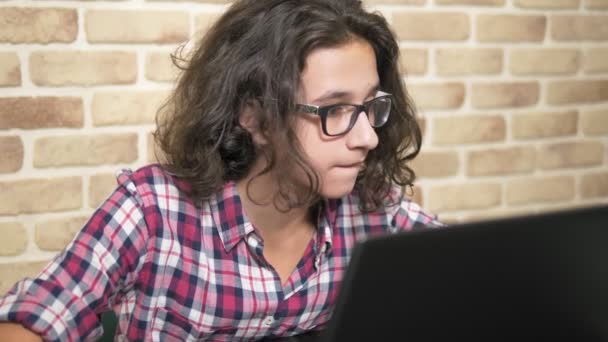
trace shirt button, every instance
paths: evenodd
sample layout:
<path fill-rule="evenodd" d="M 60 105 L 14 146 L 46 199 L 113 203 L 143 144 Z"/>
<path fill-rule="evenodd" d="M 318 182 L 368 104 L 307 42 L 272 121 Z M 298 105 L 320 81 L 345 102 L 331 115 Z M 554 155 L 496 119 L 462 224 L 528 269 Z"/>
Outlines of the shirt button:
<path fill-rule="evenodd" d="M 315 269 L 318 269 L 320 264 L 320 258 L 318 255 L 315 259 L 314 265 Z"/>
<path fill-rule="evenodd" d="M 266 316 L 268 317 L 264 318 L 263 323 L 264 326 L 269 327 L 274 323 L 274 318 L 271 316 Z"/>

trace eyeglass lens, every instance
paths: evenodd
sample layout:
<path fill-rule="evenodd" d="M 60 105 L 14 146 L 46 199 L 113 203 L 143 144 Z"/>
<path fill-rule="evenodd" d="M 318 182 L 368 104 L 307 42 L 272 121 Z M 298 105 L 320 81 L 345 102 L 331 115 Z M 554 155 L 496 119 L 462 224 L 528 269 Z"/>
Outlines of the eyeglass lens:
<path fill-rule="evenodd" d="M 357 118 L 360 110 L 357 106 L 351 105 L 338 105 L 329 110 L 326 117 L 326 129 L 328 134 L 341 134 L 348 130 Z M 375 127 L 379 127 L 386 123 L 391 107 L 391 99 L 388 97 L 379 97 L 367 103 L 367 109 L 366 113 L 371 126 Z"/>

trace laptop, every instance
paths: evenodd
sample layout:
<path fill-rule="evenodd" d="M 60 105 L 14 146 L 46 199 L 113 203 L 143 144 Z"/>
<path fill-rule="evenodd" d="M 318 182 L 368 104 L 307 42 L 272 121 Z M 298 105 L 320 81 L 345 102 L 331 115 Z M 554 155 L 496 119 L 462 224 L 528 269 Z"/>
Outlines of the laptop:
<path fill-rule="evenodd" d="M 358 244 L 354 250 L 331 321 L 322 335 L 324 341 L 551 341 L 559 340 L 578 341 L 608 341 L 608 205 L 519 217 L 455 225 L 447 228 L 426 230 L 372 238 Z"/>

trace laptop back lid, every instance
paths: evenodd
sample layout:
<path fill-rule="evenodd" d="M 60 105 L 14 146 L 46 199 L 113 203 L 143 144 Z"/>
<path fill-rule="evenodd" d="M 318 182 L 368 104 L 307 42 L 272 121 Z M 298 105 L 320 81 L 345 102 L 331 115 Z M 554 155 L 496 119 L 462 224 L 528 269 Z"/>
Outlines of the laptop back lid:
<path fill-rule="evenodd" d="M 356 245 L 348 270 L 345 275 L 335 311 L 325 336 L 327 341 L 369 340 L 374 341 L 437 341 L 446 339 L 468 341 L 537 341 L 558 339 L 584 341 L 608 341 L 608 206 L 457 225 L 450 227 L 373 238 Z"/>

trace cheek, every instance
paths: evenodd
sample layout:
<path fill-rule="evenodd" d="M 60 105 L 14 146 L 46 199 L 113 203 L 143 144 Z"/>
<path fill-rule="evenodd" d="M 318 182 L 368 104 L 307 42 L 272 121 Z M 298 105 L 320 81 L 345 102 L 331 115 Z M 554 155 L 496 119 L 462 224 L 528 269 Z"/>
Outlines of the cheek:
<path fill-rule="evenodd" d="M 296 134 L 308 162 L 320 175 L 322 175 L 331 162 L 331 156 L 332 152 L 337 150 L 338 147 L 335 139 L 328 139 L 322 132 L 321 126 L 316 117 L 317 120 L 307 119 L 299 120 L 296 127 Z"/>
<path fill-rule="evenodd" d="M 345 143 L 343 137 L 328 137 L 323 134 L 320 123 L 309 120 L 302 120 L 297 127 L 297 137 L 302 147 L 308 162 L 320 179 L 321 184 L 320 195 L 326 198 L 339 198 L 351 192 L 356 181 L 357 171 L 339 169 L 335 168 L 336 163 L 340 160 L 341 154 L 345 152 Z M 307 185 L 305 175 L 296 172 L 295 176 L 298 182 Z"/>
<path fill-rule="evenodd" d="M 334 167 L 344 149 L 345 145 L 343 139 L 326 137 L 322 132 L 318 124 L 303 122 L 298 126 L 297 135 L 299 141 L 303 149 L 306 159 L 315 172 L 320 178 L 321 185 L 320 192 L 321 196 L 327 198 L 339 198 L 347 194 L 352 191 L 356 180 L 357 172 L 354 172 L 338 169 Z M 296 172 L 295 178 L 304 185 L 309 185 L 306 182 L 305 174 L 300 174 Z"/>
<path fill-rule="evenodd" d="M 334 168 L 326 171 L 322 178 L 322 182 L 320 190 L 320 195 L 325 198 L 339 198 L 344 196 L 353 191 L 356 181 L 358 172 L 356 171 L 336 169 Z"/>

